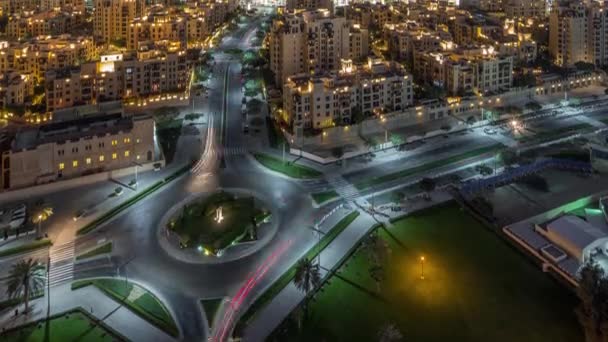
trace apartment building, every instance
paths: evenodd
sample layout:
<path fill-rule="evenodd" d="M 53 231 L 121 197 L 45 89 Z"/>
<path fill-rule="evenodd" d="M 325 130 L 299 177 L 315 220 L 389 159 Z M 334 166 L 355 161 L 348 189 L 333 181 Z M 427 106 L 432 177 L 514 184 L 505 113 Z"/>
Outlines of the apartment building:
<path fill-rule="evenodd" d="M 174 15 L 164 12 L 153 13 L 143 17 L 134 19 L 129 25 L 127 29 L 127 34 L 126 47 L 130 50 L 138 50 L 142 44 L 147 45 L 153 42 L 157 44 L 169 45 L 174 42 L 180 48 L 186 48 L 188 37 L 187 21 L 182 16 Z"/>
<path fill-rule="evenodd" d="M 503 0 L 503 7 L 506 17 L 513 19 L 514 18 L 545 18 L 547 14 L 547 8 L 545 0 Z"/>
<path fill-rule="evenodd" d="M 286 14 L 281 18 L 274 21 L 270 34 L 270 65 L 275 77 L 276 84 L 283 84 L 290 75 L 301 73 L 324 73 L 328 71 L 340 69 L 340 61 L 351 57 L 362 58 L 369 50 L 368 43 L 368 31 L 353 25 L 343 17 L 335 17 L 327 10 L 318 10 L 290 13 Z"/>
<path fill-rule="evenodd" d="M 86 63 L 76 68 L 61 70 L 52 70 L 46 73 L 45 81 L 47 112 L 76 105 L 116 100 L 125 100 L 129 98 L 142 98 L 153 95 L 187 90 L 191 72 L 190 66 L 187 60 L 185 51 L 171 52 L 155 49 L 124 54 L 121 53 L 102 55 L 99 61 Z"/>
<path fill-rule="evenodd" d="M 588 51 L 587 47 L 588 41 L 588 28 L 586 8 L 582 3 L 577 2 L 573 2 L 565 6 L 556 5 L 551 10 L 549 21 L 549 51 L 554 59 L 554 63 L 561 66 L 568 66 L 580 61 L 589 61 Z"/>
<path fill-rule="evenodd" d="M 129 24 L 137 17 L 145 15 L 145 0 L 95 0 L 95 5 L 93 25 L 94 29 L 94 38 L 99 41 L 107 43 L 119 40 L 126 40 L 127 38 Z"/>
<path fill-rule="evenodd" d="M 477 49 L 458 49 L 452 52 L 443 51 L 435 52 L 416 52 L 414 56 L 414 74 L 419 82 L 443 87 L 451 95 L 459 95 L 471 92 L 481 93 L 500 92 L 510 89 L 513 82 L 513 56 L 497 54 L 492 47 L 484 47 Z"/>
<path fill-rule="evenodd" d="M 349 60 L 344 60 L 340 71 L 328 72 L 322 75 L 299 74 L 289 77 L 284 87 L 283 98 L 283 120 L 292 127 L 322 128 L 353 123 L 358 114 L 367 117 L 377 114 L 403 110 L 413 103 L 413 92 L 412 77 L 397 63 L 380 61 L 370 58 L 366 64 L 356 66 Z"/>
<path fill-rule="evenodd" d="M 451 36 L 448 32 L 439 30 L 433 31 L 419 25 L 413 21 L 408 21 L 398 25 L 388 24 L 384 26 L 384 35 L 387 42 L 389 50 L 395 58 L 406 61 L 410 65 L 412 65 L 414 51 L 428 51 L 451 50 L 453 46 Z"/>
<path fill-rule="evenodd" d="M 120 114 L 114 114 L 83 117 L 69 121 L 48 124 L 19 131 L 11 138 L 9 146 L 0 152 L 2 157 L 1 189 L 9 190 L 57 181 L 100 172 L 125 168 L 154 161 L 155 152 L 154 143 L 154 119 L 149 116 L 136 116 L 126 117 Z"/>
<path fill-rule="evenodd" d="M 10 16 L 6 28 L 7 37 L 17 40 L 26 37 L 34 37 L 42 35 L 58 35 L 70 33 L 74 27 L 83 23 L 85 16 L 75 13 L 60 12 L 50 10 L 36 13 L 30 12 L 21 12 Z"/>
<path fill-rule="evenodd" d="M 14 106 L 22 106 L 33 94 L 34 87 L 33 78 L 31 75 L 25 75 L 15 72 L 7 72 L 0 74 L 0 107 L 4 108 Z"/>
<path fill-rule="evenodd" d="M 287 11 L 304 10 L 310 10 L 325 9 L 333 12 L 333 0 L 286 0 L 285 7 Z"/>
<path fill-rule="evenodd" d="M 93 58 L 96 54 L 96 48 L 94 43 L 91 39 L 84 37 L 72 37 L 68 35 L 53 37 L 43 36 L 25 43 L 16 43 L 0 42 L 0 72 L 15 71 L 25 74 L 33 75 L 35 83 L 42 82 L 46 72 L 50 70 L 67 68 L 78 65 Z"/>

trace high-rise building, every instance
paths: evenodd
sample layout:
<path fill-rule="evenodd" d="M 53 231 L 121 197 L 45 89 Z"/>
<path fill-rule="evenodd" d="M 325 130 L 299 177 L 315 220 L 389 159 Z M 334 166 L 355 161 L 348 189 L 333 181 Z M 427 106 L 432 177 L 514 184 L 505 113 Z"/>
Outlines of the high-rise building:
<path fill-rule="evenodd" d="M 368 51 L 368 39 L 361 36 L 367 35 L 367 31 L 354 26 L 343 17 L 335 17 L 327 10 L 312 11 L 289 13 L 274 21 L 270 36 L 270 63 L 277 85 L 282 85 L 288 76 L 300 73 L 320 73 L 339 69 L 341 60 L 353 57 L 360 58 Z"/>
<path fill-rule="evenodd" d="M 553 57 L 555 64 L 567 66 L 580 61 L 584 62 L 589 60 L 587 53 L 587 31 L 588 29 L 586 8 L 582 3 L 574 2 L 564 6 L 555 5 L 551 10 L 549 23 L 550 27 L 549 38 L 549 51 Z"/>
<path fill-rule="evenodd" d="M 129 24 L 137 17 L 143 15 L 145 10 L 145 0 L 95 0 L 94 27 L 94 35 L 95 39 L 108 43 L 118 40 L 122 40 L 126 41 Z"/>

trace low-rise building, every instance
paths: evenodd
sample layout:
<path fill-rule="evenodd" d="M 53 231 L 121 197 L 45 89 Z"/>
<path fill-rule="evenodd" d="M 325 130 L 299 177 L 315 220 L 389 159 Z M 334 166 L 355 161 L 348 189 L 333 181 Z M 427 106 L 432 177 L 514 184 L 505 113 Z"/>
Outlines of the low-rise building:
<path fill-rule="evenodd" d="M 339 72 L 333 72 L 322 75 L 312 76 L 308 74 L 302 74 L 289 77 L 284 87 L 283 100 L 283 120 L 291 126 L 317 129 L 338 125 L 349 124 L 363 117 L 386 112 L 399 111 L 404 109 L 413 103 L 412 77 L 399 64 L 370 59 L 367 64 L 359 66 L 353 66 L 351 61 L 343 61 L 343 69 Z"/>
<path fill-rule="evenodd" d="M 155 152 L 154 137 L 154 119 L 149 116 L 126 117 L 119 114 L 111 114 L 88 117 L 82 117 L 75 120 L 48 124 L 19 131 L 12 139 L 9 148 L 1 151 L 2 160 L 1 185 L 2 190 L 10 190 L 106 171 L 130 167 L 136 164 L 142 164 L 154 161 Z"/>
<path fill-rule="evenodd" d="M 25 101 L 33 95 L 34 87 L 33 80 L 31 75 L 26 75 L 15 72 L 8 72 L 0 75 L 0 107 L 5 108 L 5 107 L 20 106 L 24 105 Z"/>

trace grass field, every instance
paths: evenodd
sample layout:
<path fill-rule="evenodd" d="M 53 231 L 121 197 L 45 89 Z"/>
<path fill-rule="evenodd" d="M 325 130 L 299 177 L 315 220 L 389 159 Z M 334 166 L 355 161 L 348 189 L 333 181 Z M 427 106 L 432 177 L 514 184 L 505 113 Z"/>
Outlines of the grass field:
<path fill-rule="evenodd" d="M 525 143 L 534 141 L 537 142 L 542 142 L 551 140 L 559 138 L 563 136 L 576 133 L 577 131 L 586 130 L 594 127 L 590 124 L 584 123 L 574 125 L 563 127 L 557 129 L 544 131 L 539 132 L 533 135 L 521 136 L 515 139 L 521 143 Z"/>
<path fill-rule="evenodd" d="M 318 171 L 308 167 L 301 165 L 295 164 L 292 162 L 284 162 L 281 160 L 272 156 L 264 154 L 257 153 L 253 155 L 257 161 L 261 164 L 267 168 L 272 170 L 283 174 L 293 178 L 313 178 L 320 177 L 322 174 Z"/>
<path fill-rule="evenodd" d="M 133 312 L 170 335 L 176 337 L 178 334 L 178 329 L 171 315 L 161 301 L 146 289 L 132 283 L 123 280 L 107 278 L 108 279 L 97 279 L 77 281 L 71 284 L 72 290 L 92 285 L 95 286 L 111 298 L 122 304 Z"/>
<path fill-rule="evenodd" d="M 388 323 L 395 323 L 407 341 L 439 342 L 444 341 L 505 341 L 553 342 L 582 341 L 583 337 L 573 310 L 577 302 L 574 294 L 543 272 L 528 259 L 454 205 L 450 204 L 428 210 L 398 221 L 387 231 L 380 229 L 379 234 L 386 241 L 392 251 L 385 269 L 386 279 L 380 283 L 380 293 L 368 272 L 370 265 L 368 255 L 362 249 L 355 253 L 342 268 L 317 295 L 311 305 L 312 316 L 301 335 L 294 332 L 292 321 L 286 321 L 273 337 L 293 341 L 374 341 L 380 327 Z M 420 280 L 421 270 L 420 258 L 425 255 L 424 280 Z"/>
<path fill-rule="evenodd" d="M 103 342 L 121 341 L 125 339 L 112 332 L 101 323 L 93 326 L 91 319 L 80 310 L 76 310 L 50 318 L 48 329 L 44 321 L 25 325 L 0 335 L 0 340 L 7 342 L 40 342 L 44 341 L 48 330 L 49 337 L 46 341 L 53 342 L 76 341 Z"/>
<path fill-rule="evenodd" d="M 504 145 L 500 144 L 493 145 L 479 148 L 449 157 L 430 162 L 411 168 L 387 174 L 382 176 L 371 178 L 356 182 L 354 185 L 359 190 L 364 190 L 376 185 L 402 178 L 433 169 L 445 166 L 484 154 L 489 153 L 496 153 L 504 148 Z"/>
<path fill-rule="evenodd" d="M 97 256 L 103 254 L 111 253 L 113 246 L 112 242 L 108 242 L 104 244 L 103 244 L 77 256 L 75 260 L 81 260 Z"/>
<path fill-rule="evenodd" d="M 320 204 L 338 197 L 338 193 L 334 190 L 330 190 L 328 191 L 310 194 L 313 200 L 316 204 Z"/>

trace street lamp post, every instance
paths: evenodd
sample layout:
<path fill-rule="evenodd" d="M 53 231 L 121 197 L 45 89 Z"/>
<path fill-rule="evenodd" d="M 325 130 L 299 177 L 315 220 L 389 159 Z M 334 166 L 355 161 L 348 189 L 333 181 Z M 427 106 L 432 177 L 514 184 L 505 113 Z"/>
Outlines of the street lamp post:
<path fill-rule="evenodd" d="M 421 272 L 420 279 L 423 280 L 424 280 L 424 265 L 425 257 L 423 256 L 420 257 Z"/>

